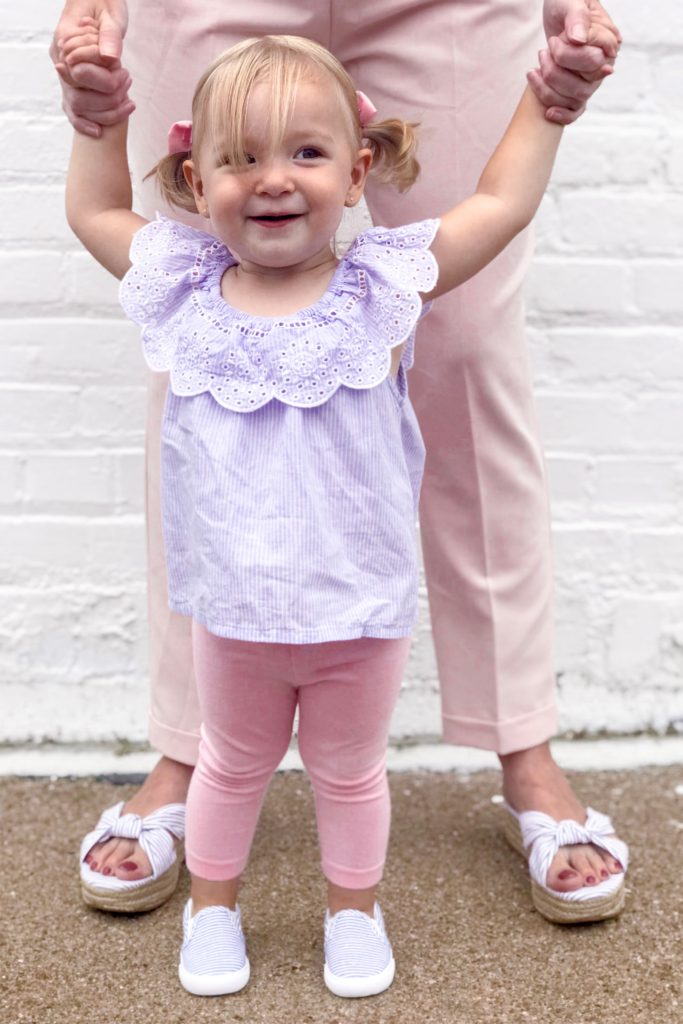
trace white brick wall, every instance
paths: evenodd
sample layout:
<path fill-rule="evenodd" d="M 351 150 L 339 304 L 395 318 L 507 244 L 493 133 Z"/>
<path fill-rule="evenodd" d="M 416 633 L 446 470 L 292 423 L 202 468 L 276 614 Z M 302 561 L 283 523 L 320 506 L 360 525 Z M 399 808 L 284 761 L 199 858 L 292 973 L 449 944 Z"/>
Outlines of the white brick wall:
<path fill-rule="evenodd" d="M 683 8 L 673 0 L 650 5 L 624 0 L 612 7 L 627 39 L 617 75 L 602 88 L 588 117 L 566 134 L 554 179 L 538 218 L 538 251 L 529 283 L 529 339 L 551 484 L 557 573 L 557 655 L 564 728 L 575 733 L 682 729 L 683 611 L 683 135 Z M 0 1 L 0 124 L 6 143 L 0 150 L 0 675 L 5 696 L 0 741 L 144 739 L 146 698 L 143 501 L 144 370 L 134 328 L 120 320 L 114 283 L 79 247 L 66 228 L 61 192 L 70 136 L 61 116 L 58 86 L 45 52 L 60 3 Z M 435 672 L 423 592 L 422 613 L 408 681 L 395 722 L 395 736 L 439 733 Z"/>

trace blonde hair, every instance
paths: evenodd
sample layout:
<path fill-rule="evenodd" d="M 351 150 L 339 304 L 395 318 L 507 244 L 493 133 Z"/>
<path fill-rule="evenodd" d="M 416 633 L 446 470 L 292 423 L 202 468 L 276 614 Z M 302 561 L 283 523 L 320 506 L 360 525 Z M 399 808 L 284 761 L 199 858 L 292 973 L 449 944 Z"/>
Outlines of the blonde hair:
<path fill-rule="evenodd" d="M 183 164 L 189 158 L 195 159 L 206 140 L 236 168 L 248 166 L 243 143 L 249 94 L 256 83 L 267 82 L 271 93 L 269 128 L 273 142 L 276 146 L 285 132 L 300 81 L 317 73 L 330 74 L 335 84 L 345 113 L 350 142 L 356 149 L 366 145 L 373 154 L 372 172 L 381 180 L 392 184 L 403 192 L 416 181 L 420 167 L 415 155 L 417 123 L 391 118 L 360 125 L 355 86 L 340 62 L 324 47 L 308 39 L 285 35 L 246 39 L 221 54 L 206 70 L 197 84 L 192 105 L 192 150 L 165 156 L 146 177 L 156 175 L 161 192 L 168 204 L 197 213 L 193 194 L 184 177 Z"/>

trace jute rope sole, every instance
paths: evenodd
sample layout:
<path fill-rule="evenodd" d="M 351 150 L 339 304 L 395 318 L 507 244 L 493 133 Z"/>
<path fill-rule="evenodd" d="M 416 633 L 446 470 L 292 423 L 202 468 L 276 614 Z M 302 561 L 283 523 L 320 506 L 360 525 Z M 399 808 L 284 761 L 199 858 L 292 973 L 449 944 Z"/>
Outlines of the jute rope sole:
<path fill-rule="evenodd" d="M 158 908 L 172 896 L 177 886 L 180 868 L 179 850 L 176 860 L 166 872 L 157 878 L 138 888 L 118 891 L 96 888 L 81 880 L 81 891 L 84 902 L 90 907 L 113 913 L 125 913 L 130 914 L 147 912 Z"/>
<path fill-rule="evenodd" d="M 622 911 L 625 901 L 625 888 L 623 881 L 620 887 L 611 893 L 586 900 L 566 900 L 549 892 L 532 879 L 531 884 L 532 901 L 537 911 L 550 922 L 561 924 L 574 924 L 595 922 L 615 917 Z M 527 858 L 518 821 L 506 810 L 503 822 L 504 835 L 510 846 L 526 860 Z"/>

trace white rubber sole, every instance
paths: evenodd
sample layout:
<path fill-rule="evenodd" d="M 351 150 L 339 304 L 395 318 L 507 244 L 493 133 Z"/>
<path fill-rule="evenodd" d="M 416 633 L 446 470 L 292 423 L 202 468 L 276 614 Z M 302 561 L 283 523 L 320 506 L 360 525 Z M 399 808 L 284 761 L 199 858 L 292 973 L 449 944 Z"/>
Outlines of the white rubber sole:
<path fill-rule="evenodd" d="M 333 974 L 326 962 L 324 969 L 324 980 L 327 987 L 333 994 L 343 998 L 360 998 L 379 994 L 389 988 L 393 981 L 395 973 L 395 962 L 393 956 L 386 968 L 378 974 L 367 977 L 339 977 Z"/>
<path fill-rule="evenodd" d="M 246 986 L 250 977 L 250 964 L 248 958 L 243 968 L 237 971 L 228 972 L 220 975 L 194 974 L 185 969 L 181 961 L 179 965 L 178 973 L 180 981 L 185 990 L 194 995 L 201 996 L 216 996 L 236 993 Z"/>

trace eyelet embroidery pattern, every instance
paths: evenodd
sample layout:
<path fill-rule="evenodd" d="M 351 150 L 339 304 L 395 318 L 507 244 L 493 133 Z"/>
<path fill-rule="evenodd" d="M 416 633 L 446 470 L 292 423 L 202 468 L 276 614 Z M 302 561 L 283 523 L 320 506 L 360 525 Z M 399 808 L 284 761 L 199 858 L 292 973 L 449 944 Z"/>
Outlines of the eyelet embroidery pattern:
<path fill-rule="evenodd" d="M 208 392 L 224 407 L 237 412 L 255 411 L 274 398 L 288 405 L 305 408 L 324 404 L 341 385 L 357 389 L 369 389 L 384 381 L 389 371 L 392 347 L 411 340 L 423 306 L 418 293 L 432 290 L 439 273 L 429 248 L 439 224 L 435 219 L 395 229 L 373 228 L 359 236 L 342 259 L 325 294 L 313 306 L 292 315 L 275 318 L 256 317 L 230 307 L 220 296 L 220 279 L 227 268 L 238 262 L 223 244 L 211 236 L 161 216 L 137 232 L 131 248 L 132 265 L 120 284 L 120 301 L 128 317 L 143 326 L 142 337 L 146 359 L 154 371 L 170 370 L 172 392 L 183 397 Z"/>

